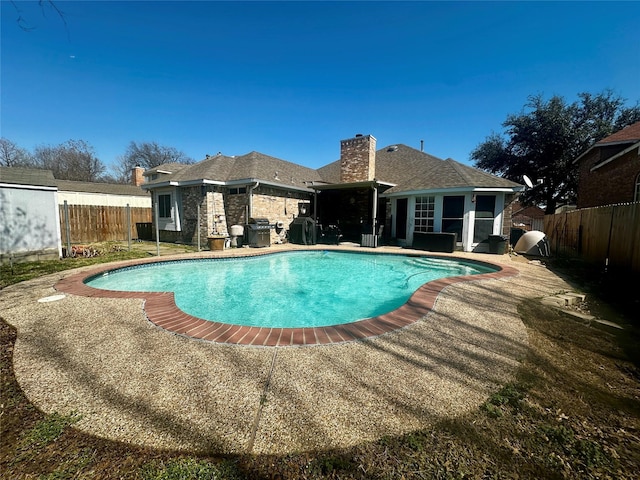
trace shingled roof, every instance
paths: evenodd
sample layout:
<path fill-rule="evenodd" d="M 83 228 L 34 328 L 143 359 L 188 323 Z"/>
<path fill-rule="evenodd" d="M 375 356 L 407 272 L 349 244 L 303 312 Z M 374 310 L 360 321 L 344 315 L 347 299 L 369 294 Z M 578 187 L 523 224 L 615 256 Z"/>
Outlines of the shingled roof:
<path fill-rule="evenodd" d="M 58 185 L 51 170 L 47 170 L 31 168 L 13 167 L 0 167 L 0 183 L 39 186 L 45 186 L 54 187 Z"/>
<path fill-rule="evenodd" d="M 575 159 L 573 163 L 578 163 L 596 149 L 602 149 L 607 151 L 606 158 L 601 158 L 598 164 L 595 165 L 591 168 L 597 168 L 618 158 L 631 149 L 635 148 L 635 144 L 640 143 L 640 121 L 622 129 L 595 143 Z"/>
<path fill-rule="evenodd" d="M 619 143 L 634 143 L 640 141 L 640 121 L 635 123 L 624 128 L 601 140 L 594 145 L 599 146 L 610 144 Z"/>
<path fill-rule="evenodd" d="M 379 181 L 395 184 L 395 186 L 385 191 L 385 195 L 403 192 L 471 187 L 498 188 L 511 188 L 519 186 L 519 184 L 462 164 L 452 159 L 443 160 L 439 158 L 401 144 L 388 146 L 376 151 L 376 167 L 375 176 Z M 325 182 L 332 183 L 340 183 L 340 161 L 338 160 L 318 170 Z"/>
<path fill-rule="evenodd" d="M 87 182 L 64 180 L 55 180 L 55 183 L 58 187 L 59 191 L 64 192 L 79 192 L 117 195 L 134 196 L 149 197 L 148 193 L 144 191 L 141 187 L 127 184 L 114 184 L 94 182 Z"/>
<path fill-rule="evenodd" d="M 145 185 L 150 185 L 162 183 L 169 181 L 176 182 L 185 182 L 203 180 L 214 180 L 226 182 L 245 180 L 261 180 L 286 186 L 305 187 L 304 182 L 321 181 L 321 177 L 316 170 L 253 151 L 242 156 L 232 157 L 220 154 L 212 156 L 192 165 L 188 165 L 169 175 L 165 175 Z M 163 166 L 159 166 L 155 170 L 164 170 Z M 148 175 L 152 171 L 147 171 L 144 175 Z"/>
<path fill-rule="evenodd" d="M 159 171 L 172 171 L 144 185 L 150 187 L 171 182 L 183 183 L 210 180 L 228 183 L 245 180 L 257 180 L 290 187 L 306 188 L 311 182 L 318 184 L 340 184 L 340 159 L 316 170 L 254 151 L 241 156 L 233 157 L 220 154 L 208 157 L 200 162 L 190 165 L 162 165 L 145 172 L 146 176 Z M 476 187 L 493 188 L 511 188 L 520 186 L 519 184 L 462 164 L 451 159 L 444 160 L 404 145 L 392 145 L 376 151 L 376 177 L 379 181 L 396 185 L 386 191 L 385 194 L 430 190 Z"/>

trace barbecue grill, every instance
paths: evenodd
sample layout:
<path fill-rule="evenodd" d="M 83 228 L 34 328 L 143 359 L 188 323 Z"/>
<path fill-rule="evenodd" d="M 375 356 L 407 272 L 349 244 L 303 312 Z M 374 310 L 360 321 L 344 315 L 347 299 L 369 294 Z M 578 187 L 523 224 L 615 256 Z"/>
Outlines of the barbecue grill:
<path fill-rule="evenodd" d="M 270 246 L 270 232 L 274 225 L 270 223 L 268 219 L 258 217 L 256 218 L 250 218 L 247 227 L 248 244 L 253 247 L 266 247 Z"/>

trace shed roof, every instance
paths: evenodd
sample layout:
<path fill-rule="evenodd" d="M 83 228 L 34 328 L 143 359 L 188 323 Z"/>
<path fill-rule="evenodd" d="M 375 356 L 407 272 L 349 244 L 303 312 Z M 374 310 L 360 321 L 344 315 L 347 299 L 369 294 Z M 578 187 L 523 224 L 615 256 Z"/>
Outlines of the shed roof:
<path fill-rule="evenodd" d="M 0 167 L 0 182 L 4 183 L 24 185 L 43 186 L 57 186 L 57 183 L 51 170 L 17 167 Z"/>

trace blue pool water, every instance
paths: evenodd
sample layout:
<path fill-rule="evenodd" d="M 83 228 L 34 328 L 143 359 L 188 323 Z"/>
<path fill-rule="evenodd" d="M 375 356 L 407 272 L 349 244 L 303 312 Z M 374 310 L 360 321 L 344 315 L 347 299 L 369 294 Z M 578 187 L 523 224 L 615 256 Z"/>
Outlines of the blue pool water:
<path fill-rule="evenodd" d="M 233 324 L 280 328 L 327 326 L 352 322 L 390 312 L 403 305 L 420 286 L 430 281 L 446 277 L 487 273 L 497 269 L 477 264 L 439 258 L 326 251 L 304 251 L 225 259 L 204 259 L 162 262 L 113 270 L 88 279 L 85 283 L 94 288 L 125 291 L 174 291 L 176 305 L 186 313 L 203 319 Z"/>

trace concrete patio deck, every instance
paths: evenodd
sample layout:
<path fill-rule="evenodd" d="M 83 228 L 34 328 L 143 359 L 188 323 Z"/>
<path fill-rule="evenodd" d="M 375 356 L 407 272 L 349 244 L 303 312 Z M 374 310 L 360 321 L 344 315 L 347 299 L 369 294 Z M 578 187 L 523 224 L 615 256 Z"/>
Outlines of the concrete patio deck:
<path fill-rule="evenodd" d="M 345 447 L 391 435 L 397 435 L 428 427 L 439 419 L 461 415 L 479 406 L 494 391 L 510 380 L 527 351 L 527 332 L 516 311 L 518 303 L 525 299 L 543 297 L 568 287 L 564 281 L 542 266 L 512 261 L 508 255 L 469 254 L 458 252 L 449 256 L 491 262 L 513 270 L 513 276 L 479 279 L 444 285 L 431 294 L 432 308 L 403 328 L 373 336 L 365 335 L 354 341 L 301 347 L 258 347 L 198 340 L 159 328 L 146 317 L 144 299 L 91 297 L 68 293 L 62 299 L 45 303 L 37 300 L 60 293 L 54 287 L 86 275 L 92 268 L 57 273 L 9 287 L 0 292 L 0 315 L 19 330 L 13 358 L 16 377 L 29 399 L 45 412 L 80 413 L 82 418 L 76 427 L 93 434 L 138 445 L 192 451 L 228 453 L 276 453 Z M 248 248 L 222 252 L 205 252 L 187 257 L 253 253 Z M 399 251 L 390 247 L 363 250 L 374 252 Z M 285 250 L 296 246 L 272 246 L 269 251 Z M 401 250 L 405 253 L 429 254 L 422 251 Z"/>

